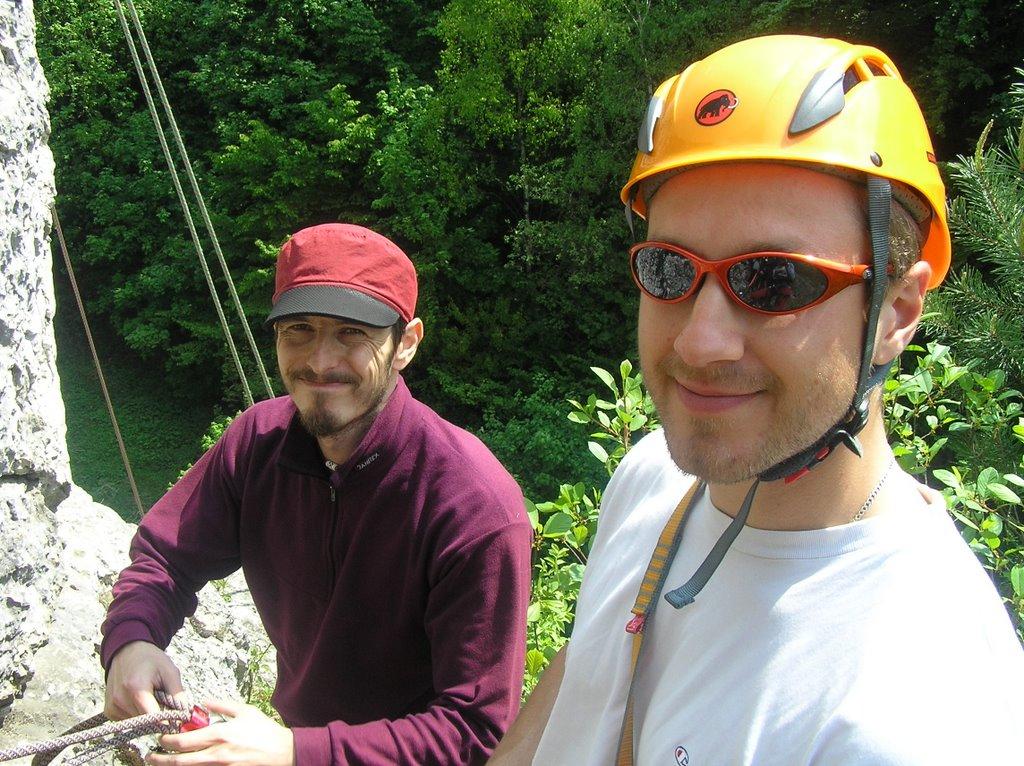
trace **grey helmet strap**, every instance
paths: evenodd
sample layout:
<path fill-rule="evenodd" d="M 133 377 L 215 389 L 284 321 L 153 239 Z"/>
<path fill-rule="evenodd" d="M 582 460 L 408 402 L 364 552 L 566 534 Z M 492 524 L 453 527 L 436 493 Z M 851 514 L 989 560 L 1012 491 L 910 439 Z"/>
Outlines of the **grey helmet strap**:
<path fill-rule="evenodd" d="M 885 380 L 891 365 L 873 366 L 872 361 L 878 322 L 888 283 L 889 247 L 889 227 L 891 196 L 891 186 L 887 179 L 869 176 L 867 180 L 869 233 L 872 247 L 872 267 L 864 276 L 870 289 L 858 380 L 850 407 L 845 417 L 808 448 L 762 472 L 758 477 L 764 481 L 785 479 L 788 483 L 799 478 L 822 462 L 838 445 L 843 445 L 859 456 L 863 453 L 857 436 L 867 423 L 870 391 Z"/>
<path fill-rule="evenodd" d="M 724 558 L 728 550 L 746 522 L 760 479 L 755 479 L 748 491 L 739 511 L 695 572 L 683 585 L 666 593 L 664 597 L 674 608 L 679 609 L 693 602 Z"/>
<path fill-rule="evenodd" d="M 624 207 L 624 213 L 628 228 L 630 233 L 631 239 L 635 241 L 636 235 L 634 221 L 633 203 L 639 191 L 639 187 L 638 185 L 629 191 L 629 198 Z"/>
<path fill-rule="evenodd" d="M 888 285 L 888 271 L 890 259 L 889 242 L 889 226 L 892 195 L 890 182 L 884 178 L 869 176 L 867 180 L 869 225 L 872 248 L 872 265 L 871 292 L 865 331 L 865 337 L 858 384 L 852 406 L 857 409 L 873 387 L 883 380 L 890 365 L 885 365 L 881 379 L 877 380 L 877 371 L 872 364 L 879 317 Z"/>

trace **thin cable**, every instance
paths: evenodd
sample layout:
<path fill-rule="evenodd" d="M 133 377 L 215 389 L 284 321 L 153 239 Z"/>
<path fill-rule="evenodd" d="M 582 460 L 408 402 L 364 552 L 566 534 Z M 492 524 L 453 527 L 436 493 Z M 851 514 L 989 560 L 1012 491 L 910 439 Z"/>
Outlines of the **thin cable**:
<path fill-rule="evenodd" d="M 198 236 L 191 213 L 172 158 L 140 60 L 121 5 L 120 0 L 113 1 L 142 87 L 172 181 L 185 217 L 213 302 L 242 386 L 247 405 L 251 406 L 254 400 L 225 316 L 216 287 Z"/>
<path fill-rule="evenodd" d="M 131 490 L 133 498 L 141 519 L 144 514 L 143 506 L 109 393 L 79 289 L 55 206 L 51 206 L 51 213 L 64 261 L 78 308 L 102 392 Z"/>
<path fill-rule="evenodd" d="M 134 5 L 133 0 L 126 0 L 127 5 L 147 63 L 159 96 L 170 128 L 173 135 L 210 239 L 227 284 L 234 305 L 269 398 L 273 398 L 274 393 L 235 287 L 207 208 L 174 116 L 146 37 Z"/>

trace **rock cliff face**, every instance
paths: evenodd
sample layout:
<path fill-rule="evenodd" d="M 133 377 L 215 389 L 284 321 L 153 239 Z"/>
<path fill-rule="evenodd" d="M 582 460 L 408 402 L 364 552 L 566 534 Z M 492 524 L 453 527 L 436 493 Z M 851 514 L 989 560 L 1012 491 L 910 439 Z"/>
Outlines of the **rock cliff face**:
<path fill-rule="evenodd" d="M 35 51 L 31 3 L 4 3 L 0 11 L 0 54 L 4 59 L 0 77 L 0 159 L 3 163 L 0 190 L 0 558 L 4 585 L 0 602 L 0 711 L 9 708 L 32 674 L 30 659 L 45 642 L 52 602 L 63 583 L 59 568 L 45 565 L 59 559 L 60 547 L 53 510 L 70 494 L 70 468 L 65 443 L 64 411 L 57 380 L 52 322 L 55 308 L 48 246 L 50 209 L 54 194 L 52 156 L 46 144 L 50 124 L 45 108 L 47 88 Z"/>
<path fill-rule="evenodd" d="M 53 736 L 102 708 L 103 678 L 98 661 L 99 627 L 116 573 L 127 563 L 127 547 L 133 528 L 72 483 L 65 437 L 64 411 L 55 364 L 56 351 L 52 322 L 55 310 L 50 243 L 50 209 L 55 194 L 52 156 L 48 148 L 47 85 L 35 51 L 33 7 L 31 0 L 4 0 L 0 5 L 0 337 L 0 748 Z M 255 658 L 265 651 L 266 639 L 240 578 L 204 590 L 197 615 L 188 622 L 169 650 L 183 672 L 186 687 L 198 694 L 242 699 L 257 667 L 260 684 L 270 680 Z"/>

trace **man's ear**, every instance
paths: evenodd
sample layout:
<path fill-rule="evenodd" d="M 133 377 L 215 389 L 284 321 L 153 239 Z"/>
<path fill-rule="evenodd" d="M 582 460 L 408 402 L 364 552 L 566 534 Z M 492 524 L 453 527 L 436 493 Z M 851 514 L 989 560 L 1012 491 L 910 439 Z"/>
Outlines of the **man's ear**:
<path fill-rule="evenodd" d="M 887 364 L 900 355 L 913 338 L 923 310 L 925 294 L 932 272 L 931 265 L 922 260 L 914 263 L 900 280 L 892 282 L 888 288 L 879 319 L 873 361 L 875 365 Z"/>
<path fill-rule="evenodd" d="M 392 369 L 400 371 L 410 364 L 413 359 L 424 336 L 424 326 L 422 320 L 414 317 L 407 325 L 398 345 L 392 364 Z"/>

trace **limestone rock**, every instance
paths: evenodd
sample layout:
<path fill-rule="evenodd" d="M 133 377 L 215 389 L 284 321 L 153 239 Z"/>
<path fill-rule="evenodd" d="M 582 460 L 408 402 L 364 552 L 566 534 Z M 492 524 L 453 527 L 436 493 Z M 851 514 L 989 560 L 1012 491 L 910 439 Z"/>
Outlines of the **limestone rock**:
<path fill-rule="evenodd" d="M 27 481 L 42 484 L 45 492 L 61 492 L 70 478 L 65 432 L 64 409 L 57 380 L 53 319 L 55 306 L 49 245 L 50 209 L 54 196 L 54 171 L 52 155 L 47 145 L 49 121 L 45 108 L 48 90 L 36 53 L 31 1 L 0 3 L 0 52 L 5 66 L 0 67 L 0 278 L 0 414 L 0 477 L 23 476 Z"/>
<path fill-rule="evenodd" d="M 54 193 L 52 154 L 46 144 L 50 125 L 45 107 L 48 90 L 35 50 L 32 2 L 0 3 L 0 185 L 0 643 L 0 718 L 32 676 L 32 655 L 45 640 L 52 599 L 62 577 L 52 566 L 59 549 L 50 512 L 69 491 L 70 472 L 65 440 L 64 412 L 57 380 L 53 327 L 54 301 L 48 241 L 50 209 Z"/>
<path fill-rule="evenodd" d="M 93 501 L 85 492 L 76 487 L 55 513 L 60 565 L 62 585 L 53 600 L 53 618 L 45 628 L 50 640 L 32 657 L 34 676 L 0 728 L 0 748 L 50 738 L 103 709 L 103 680 L 98 654 L 101 638 L 99 631 L 112 586 L 127 560 L 127 549 L 135 527 L 122 521 L 114 511 Z M 238 574 L 220 584 L 207 586 L 200 594 L 200 603 L 195 616 L 188 621 L 167 650 L 182 673 L 183 685 L 194 697 L 242 700 L 253 681 L 265 686 L 274 682 L 264 655 L 269 642 L 250 603 L 244 597 L 226 601 L 221 591 L 248 593 L 243 579 Z"/>
<path fill-rule="evenodd" d="M 50 209 L 54 194 L 53 161 L 48 146 L 47 87 L 35 50 L 32 0 L 5 0 L 0 3 L 0 333 L 0 749 L 53 736 L 102 709 L 104 678 L 98 661 L 99 629 L 116 575 L 128 562 L 128 542 L 135 529 L 71 483 L 64 412 L 56 369 L 53 318 L 55 308 L 50 250 Z M 240 575 L 201 592 L 199 608 L 167 650 L 181 670 L 185 687 L 199 697 L 243 699 L 254 685 L 265 689 L 274 683 L 268 643 Z"/>
<path fill-rule="evenodd" d="M 39 492 L 27 490 L 22 483 L 0 483 L 0 720 L 34 674 L 33 657 L 38 649 L 46 643 L 53 600 L 64 579 L 62 571 L 55 565 L 61 552 L 54 517 Z"/>

